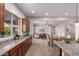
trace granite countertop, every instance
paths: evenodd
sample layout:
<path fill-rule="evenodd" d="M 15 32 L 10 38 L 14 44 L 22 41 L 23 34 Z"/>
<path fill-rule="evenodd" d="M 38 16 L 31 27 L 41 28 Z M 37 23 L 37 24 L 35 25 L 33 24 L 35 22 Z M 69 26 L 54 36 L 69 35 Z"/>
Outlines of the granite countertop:
<path fill-rule="evenodd" d="M 22 42 L 32 36 L 27 36 L 25 37 L 21 38 L 23 39 L 15 40 L 14 39 L 1 43 L 0 44 L 0 55 L 2 55 L 8 51 L 16 46 Z"/>
<path fill-rule="evenodd" d="M 79 43 L 75 43 L 75 42 L 69 44 L 64 42 L 54 41 L 54 45 L 55 44 L 64 51 L 71 56 L 79 56 Z"/>

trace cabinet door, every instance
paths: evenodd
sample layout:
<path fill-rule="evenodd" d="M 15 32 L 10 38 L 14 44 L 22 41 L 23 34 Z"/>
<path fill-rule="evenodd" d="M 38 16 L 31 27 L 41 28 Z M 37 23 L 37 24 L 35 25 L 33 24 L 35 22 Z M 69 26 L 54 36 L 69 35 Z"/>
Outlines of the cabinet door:
<path fill-rule="evenodd" d="M 29 44 L 29 48 L 32 43 L 32 38 L 31 36 L 28 40 Z"/>
<path fill-rule="evenodd" d="M 15 53 L 10 54 L 10 56 L 18 56 L 17 53 L 18 52 L 13 52 Z"/>
<path fill-rule="evenodd" d="M 10 51 L 9 55 L 12 56 L 22 56 L 23 55 L 22 44 L 22 43 L 18 45 L 12 49 Z"/>
<path fill-rule="evenodd" d="M 28 38 L 26 41 L 26 53 L 28 50 Z"/>
<path fill-rule="evenodd" d="M 19 47 L 18 52 L 18 56 L 23 56 L 22 47 Z"/>
<path fill-rule="evenodd" d="M 25 32 L 26 32 L 26 20 L 24 18 L 22 21 L 22 31 Z"/>
<path fill-rule="evenodd" d="M 26 32 L 29 32 L 30 25 L 29 27 L 30 23 L 29 25 L 29 21 L 30 20 L 26 19 Z"/>
<path fill-rule="evenodd" d="M 30 28 L 29 23 L 29 22 L 27 18 L 23 18 L 22 23 L 23 30 L 22 28 L 23 32 L 29 32 L 29 26 Z"/>
<path fill-rule="evenodd" d="M 30 37 L 30 46 L 32 43 L 32 37 Z"/>
<path fill-rule="evenodd" d="M 0 32 L 3 32 L 4 30 L 4 4 L 2 3 L 0 3 Z"/>
<path fill-rule="evenodd" d="M 18 56 L 18 50 L 17 52 L 18 47 L 14 47 L 16 48 L 11 49 L 9 55 L 12 56 Z"/>
<path fill-rule="evenodd" d="M 17 48 L 18 54 L 18 56 L 23 56 L 23 50 L 22 43 L 18 45 L 18 50 Z"/>
<path fill-rule="evenodd" d="M 23 55 L 27 54 L 26 53 L 26 41 L 24 41 L 23 44 Z"/>
<path fill-rule="evenodd" d="M 29 48 L 32 43 L 32 37 L 31 37 L 27 39 L 27 42 L 28 50 Z"/>

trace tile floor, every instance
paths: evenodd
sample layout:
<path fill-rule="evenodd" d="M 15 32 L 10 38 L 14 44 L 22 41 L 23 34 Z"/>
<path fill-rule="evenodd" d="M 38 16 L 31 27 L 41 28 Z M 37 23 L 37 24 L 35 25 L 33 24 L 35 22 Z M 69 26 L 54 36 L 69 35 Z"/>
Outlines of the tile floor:
<path fill-rule="evenodd" d="M 32 44 L 28 51 L 27 50 L 26 56 L 58 56 L 59 54 L 58 48 L 56 47 L 52 48 L 48 46 L 48 41 L 47 40 L 37 39 L 35 40 L 33 40 Z"/>

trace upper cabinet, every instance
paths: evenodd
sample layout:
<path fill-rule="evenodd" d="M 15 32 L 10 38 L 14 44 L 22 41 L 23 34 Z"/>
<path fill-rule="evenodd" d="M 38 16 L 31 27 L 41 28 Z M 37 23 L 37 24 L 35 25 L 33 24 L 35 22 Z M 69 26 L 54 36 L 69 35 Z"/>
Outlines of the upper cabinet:
<path fill-rule="evenodd" d="M 29 32 L 30 28 L 29 30 L 30 24 L 30 23 L 28 19 L 26 21 L 26 32 Z"/>
<path fill-rule="evenodd" d="M 29 24 L 30 24 L 28 19 L 27 18 L 23 18 L 22 21 L 22 28 L 23 32 L 29 32 L 29 26 L 30 28 Z"/>
<path fill-rule="evenodd" d="M 0 3 L 0 32 L 3 32 L 4 30 L 4 4 L 2 3 Z"/>

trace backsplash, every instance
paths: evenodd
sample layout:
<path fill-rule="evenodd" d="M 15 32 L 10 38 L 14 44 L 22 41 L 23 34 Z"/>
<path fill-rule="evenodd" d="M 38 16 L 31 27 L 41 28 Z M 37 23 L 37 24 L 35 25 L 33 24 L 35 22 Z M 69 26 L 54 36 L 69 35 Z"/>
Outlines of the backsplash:
<path fill-rule="evenodd" d="M 3 32 L 0 32 L 0 38 L 4 37 L 4 36 Z"/>
<path fill-rule="evenodd" d="M 23 32 L 23 36 L 28 36 L 29 34 L 29 32 Z"/>

